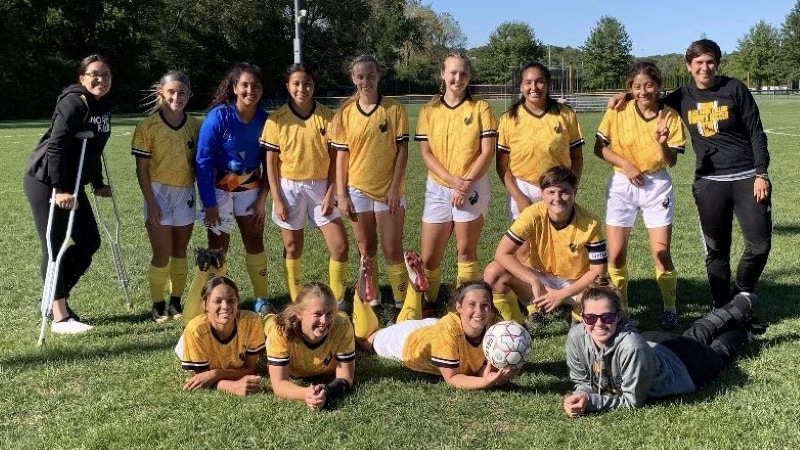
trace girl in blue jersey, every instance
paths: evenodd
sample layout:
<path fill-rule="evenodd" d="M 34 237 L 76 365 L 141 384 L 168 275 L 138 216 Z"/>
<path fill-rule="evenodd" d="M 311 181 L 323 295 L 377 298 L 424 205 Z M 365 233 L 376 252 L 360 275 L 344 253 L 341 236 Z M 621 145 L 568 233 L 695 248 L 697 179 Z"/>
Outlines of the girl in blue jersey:
<path fill-rule="evenodd" d="M 208 231 L 209 249 L 227 252 L 234 221 L 238 225 L 246 255 L 246 267 L 252 283 L 255 297 L 264 299 L 267 291 L 266 262 L 263 240 L 265 201 L 268 190 L 268 183 L 263 166 L 265 158 L 264 150 L 259 146 L 259 138 L 267 118 L 267 113 L 259 108 L 262 92 L 262 76 L 258 66 L 246 63 L 240 63 L 233 67 L 225 76 L 219 86 L 200 130 L 195 160 L 197 185 L 203 208 L 203 219 Z M 199 313 L 199 291 L 205 283 L 211 270 L 218 275 L 225 275 L 227 268 L 223 261 L 215 261 L 214 268 L 200 263 L 188 296 L 184 318 L 189 320 Z"/>

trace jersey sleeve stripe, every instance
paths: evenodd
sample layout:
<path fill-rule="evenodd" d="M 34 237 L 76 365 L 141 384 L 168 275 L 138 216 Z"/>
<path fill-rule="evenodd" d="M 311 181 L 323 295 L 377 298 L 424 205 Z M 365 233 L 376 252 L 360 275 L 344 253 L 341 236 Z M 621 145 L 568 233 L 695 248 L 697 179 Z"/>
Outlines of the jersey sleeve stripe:
<path fill-rule="evenodd" d="M 524 239 L 517 235 L 509 229 L 510 230 L 507 230 L 505 235 L 515 243 L 518 245 L 522 245 L 525 241 Z"/>
<path fill-rule="evenodd" d="M 510 153 L 511 148 L 498 144 L 497 144 L 496 148 L 497 152 Z"/>
<path fill-rule="evenodd" d="M 582 146 L 585 144 L 585 140 L 582 138 L 580 138 L 570 143 L 569 148 L 572 149 Z"/>
<path fill-rule="evenodd" d="M 414 136 L 414 140 L 417 141 L 427 141 L 428 139 L 427 135 L 422 134 L 418 134 Z"/>
<path fill-rule="evenodd" d="M 481 139 L 486 138 L 490 138 L 499 136 L 497 130 L 485 130 L 480 133 L 480 135 Z"/>
<path fill-rule="evenodd" d="M 608 255 L 605 240 L 601 240 L 603 241 L 586 243 L 585 246 L 588 252 L 589 264 L 603 264 L 607 263 L 607 259 Z"/>
<path fill-rule="evenodd" d="M 336 360 L 340 362 L 349 362 L 354 360 L 355 358 L 355 351 L 352 351 L 354 352 L 343 354 L 336 354 Z"/>
<path fill-rule="evenodd" d="M 280 152 L 280 146 L 266 141 L 260 140 L 259 142 L 261 147 L 266 149 L 267 151 L 271 151 Z"/>
<path fill-rule="evenodd" d="M 598 131 L 595 135 L 596 138 L 602 141 L 605 145 L 609 145 L 611 144 L 611 140 L 606 136 L 600 132 Z"/>
<path fill-rule="evenodd" d="M 264 353 L 266 348 L 266 344 L 263 344 L 253 349 L 249 348 L 246 348 L 245 353 L 249 355 L 252 355 Z"/>
<path fill-rule="evenodd" d="M 438 358 L 433 356 L 431 358 L 431 362 L 434 366 L 454 369 L 458 368 L 460 364 L 459 360 L 451 360 L 442 358 Z"/>
<path fill-rule="evenodd" d="M 131 154 L 140 157 L 149 158 L 153 155 L 152 154 L 151 152 L 135 148 L 131 148 Z"/>
<path fill-rule="evenodd" d="M 182 368 L 185 370 L 190 370 L 194 371 L 207 369 L 211 366 L 208 361 L 201 362 L 187 361 L 182 361 Z"/>
<path fill-rule="evenodd" d="M 685 153 L 685 147 L 683 146 L 670 146 L 669 148 L 676 152 L 681 154 Z"/>
<path fill-rule="evenodd" d="M 409 141 L 409 135 L 407 134 L 403 134 L 405 135 L 399 136 L 396 138 L 396 142 L 400 143 Z"/>
<path fill-rule="evenodd" d="M 332 141 L 331 140 L 330 144 L 332 148 L 338 151 L 349 151 L 349 146 L 346 144 L 337 143 Z"/>
<path fill-rule="evenodd" d="M 267 359 L 268 365 L 281 366 L 287 366 L 289 363 L 289 357 L 279 357 L 269 356 L 268 354 Z"/>

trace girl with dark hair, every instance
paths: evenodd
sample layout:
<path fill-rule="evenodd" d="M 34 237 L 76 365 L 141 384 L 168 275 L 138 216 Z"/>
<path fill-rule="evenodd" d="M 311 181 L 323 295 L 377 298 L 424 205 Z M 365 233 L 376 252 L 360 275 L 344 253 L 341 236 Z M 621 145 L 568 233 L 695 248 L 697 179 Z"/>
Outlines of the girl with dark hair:
<path fill-rule="evenodd" d="M 464 283 L 455 291 L 448 313 L 440 319 L 432 318 L 423 319 L 420 297 L 408 297 L 394 325 L 379 330 L 377 317 L 369 310 L 366 316 L 355 315 L 354 320 L 356 338 L 360 348 L 374 352 L 379 356 L 398 361 L 413 371 L 442 376 L 447 384 L 460 389 L 485 389 L 505 384 L 520 371 L 508 368 L 497 369 L 486 362 L 482 346 L 483 337 L 488 327 L 494 323 L 491 288 L 481 280 L 471 280 Z"/>
<path fill-rule="evenodd" d="M 181 72 L 171 71 L 164 75 L 152 87 L 152 105 L 148 117 L 139 122 L 134 131 L 131 145 L 132 153 L 136 158 L 136 169 L 137 179 L 144 198 L 144 220 L 153 253 L 148 274 L 148 279 L 152 304 L 152 319 L 158 323 L 165 323 L 171 315 L 176 321 L 182 318 L 181 297 L 185 288 L 187 275 L 187 248 L 191 237 L 195 216 L 194 159 L 200 121 L 184 112 L 191 94 L 191 85 L 188 77 Z M 168 308 L 164 299 L 164 292 L 168 282 L 170 291 L 170 300 Z"/>
<path fill-rule="evenodd" d="M 49 261 L 48 240 L 54 251 L 53 258 L 66 238 L 72 241 L 61 260 L 52 308 L 53 320 L 50 331 L 59 334 L 78 334 L 92 329 L 69 306 L 67 301 L 73 288 L 91 264 L 94 253 L 99 249 L 101 242 L 93 210 L 83 187 L 91 182 L 94 195 L 111 197 L 111 187 L 103 183 L 101 156 L 110 134 L 110 109 L 105 97 L 111 89 L 112 76 L 108 61 L 102 55 L 92 54 L 81 60 L 78 69 L 78 83 L 68 86 L 59 95 L 50 125 L 31 155 L 23 180 L 23 189 L 31 207 L 35 227 L 42 247 L 41 274 L 44 279 Z M 94 136 L 87 141 L 80 180 L 75 180 L 78 174 L 83 140 L 76 137 L 77 133 L 91 131 Z M 75 214 L 71 236 L 66 236 L 69 214 L 74 208 Z M 48 235 L 47 229 L 52 198 L 54 210 L 52 228 Z M 76 181 L 81 185 L 78 193 L 74 192 Z"/>
<path fill-rule="evenodd" d="M 312 409 L 322 408 L 331 400 L 350 391 L 354 381 L 355 359 L 355 344 L 352 325 L 345 315 L 337 313 L 337 302 L 330 288 L 322 283 L 312 282 L 301 289 L 295 302 L 291 303 L 279 315 L 269 315 L 265 321 L 265 333 L 267 337 L 267 357 L 268 369 L 273 391 L 278 397 L 303 401 Z M 291 381 L 289 377 L 306 378 L 328 377 L 334 375 L 334 380 L 326 384 L 311 383 L 307 386 L 300 386 Z"/>
<path fill-rule="evenodd" d="M 304 229 L 307 218 L 322 234 L 330 254 L 328 266 L 330 285 L 338 302 L 343 299 L 347 274 L 348 243 L 345 229 L 339 212 L 335 206 L 335 152 L 329 148 L 330 121 L 334 114 L 329 108 L 313 100 L 314 84 L 312 71 L 307 64 L 297 63 L 289 67 L 286 74 L 286 86 L 290 96 L 289 102 L 279 108 L 268 118 L 260 140 L 261 145 L 266 151 L 266 169 L 273 201 L 272 219 L 281 229 L 284 246 L 284 261 L 288 291 L 292 301 L 297 300 L 302 281 L 303 271 L 301 258 L 304 246 Z"/>
<path fill-rule="evenodd" d="M 499 121 L 496 166 L 497 172 L 507 191 L 506 210 L 510 220 L 516 219 L 521 211 L 532 203 L 541 200 L 541 190 L 537 184 L 540 176 L 551 167 L 559 165 L 571 168 L 580 182 L 583 165 L 583 139 L 577 117 L 573 109 L 553 99 L 550 94 L 551 75 L 549 69 L 540 63 L 533 61 L 520 70 L 520 99 L 502 115 Z"/>
<path fill-rule="evenodd" d="M 749 341 L 748 325 L 754 318 L 753 308 L 756 298 L 753 294 L 739 294 L 726 305 L 698 320 L 682 335 L 665 332 L 647 332 L 640 334 L 627 319 L 619 291 L 612 287 L 607 279 L 600 277 L 583 293 L 581 302 L 583 323 L 571 328 L 566 341 L 567 363 L 570 377 L 575 386 L 574 392 L 564 398 L 563 407 L 568 417 L 577 417 L 586 413 L 610 410 L 621 407 L 642 407 L 649 397 L 662 397 L 692 392 L 717 377 L 734 359 L 739 349 Z"/>
<path fill-rule="evenodd" d="M 626 309 L 628 280 L 627 255 L 632 228 L 640 209 L 649 235 L 651 255 L 655 265 L 656 279 L 663 298 L 662 327 L 670 329 L 677 327 L 676 293 L 677 277 L 670 251 L 675 199 L 672 180 L 665 168 L 674 166 L 678 153 L 684 152 L 685 136 L 678 112 L 660 102 L 661 75 L 656 65 L 650 62 L 641 62 L 634 65 L 627 78 L 627 84 L 633 97 L 620 108 L 607 110 L 599 126 L 594 151 L 598 157 L 610 163 L 615 169 L 607 184 L 606 230 L 609 259 L 608 271 L 611 280 L 620 290 Z"/>
<path fill-rule="evenodd" d="M 264 353 L 265 341 L 261 319 L 256 313 L 240 309 L 239 291 L 235 283 L 227 277 L 217 276 L 208 280 L 202 291 L 202 306 L 205 313 L 192 319 L 187 325 L 176 348 L 184 369 L 195 372 L 184 384 L 184 390 L 195 391 L 205 388 L 216 389 L 242 396 L 260 392 L 260 378 L 257 374 L 257 364 L 260 354 Z"/>
<path fill-rule="evenodd" d="M 227 271 L 227 265 L 224 261 L 234 223 L 238 225 L 246 255 L 246 266 L 257 302 L 266 303 L 267 287 L 267 266 L 263 240 L 265 205 L 269 187 L 267 177 L 264 172 L 265 151 L 259 146 L 259 139 L 268 115 L 259 105 L 263 93 L 261 72 L 258 66 L 246 63 L 240 63 L 233 67 L 222 79 L 200 129 L 195 162 L 196 175 L 199 195 L 203 205 L 203 215 L 208 237 L 209 250 L 221 252 L 222 256 L 212 264 L 199 264 L 188 295 L 184 315 L 187 320 L 198 313 L 198 296 L 200 288 L 212 273 L 223 276 Z M 198 262 L 204 263 L 202 256 Z"/>

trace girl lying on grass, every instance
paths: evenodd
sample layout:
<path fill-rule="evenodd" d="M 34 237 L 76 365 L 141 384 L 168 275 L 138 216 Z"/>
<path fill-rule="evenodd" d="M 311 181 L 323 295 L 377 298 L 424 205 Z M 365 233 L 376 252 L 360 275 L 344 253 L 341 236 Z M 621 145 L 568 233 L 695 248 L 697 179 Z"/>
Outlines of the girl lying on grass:
<path fill-rule="evenodd" d="M 194 318 L 186 326 L 176 349 L 184 369 L 194 371 L 194 375 L 187 379 L 184 385 L 184 390 L 195 391 L 205 388 L 216 389 L 242 396 L 260 391 L 260 378 L 256 373 L 259 355 L 264 352 L 265 344 L 263 326 L 259 315 L 250 311 L 240 310 L 238 289 L 235 283 L 227 277 L 218 276 L 208 280 L 201 293 L 201 301 L 205 313 Z"/>
<path fill-rule="evenodd" d="M 337 302 L 331 289 L 323 283 L 310 282 L 301 289 L 295 301 L 287 306 L 280 314 L 267 316 L 265 323 L 265 333 L 267 337 L 267 353 L 268 371 L 275 395 L 282 398 L 304 401 L 309 408 L 320 409 L 331 400 L 347 393 L 353 385 L 355 364 L 355 344 L 352 325 L 344 314 L 337 314 Z M 326 384 L 311 383 L 306 386 L 296 384 L 290 378 L 313 378 L 334 376 L 333 380 Z"/>
<path fill-rule="evenodd" d="M 682 335 L 658 331 L 639 333 L 624 316 L 621 297 L 618 290 L 612 287 L 607 279 L 600 277 L 584 292 L 581 302 L 583 323 L 572 327 L 568 335 L 566 347 L 569 375 L 575 386 L 574 393 L 564 398 L 563 407 L 568 417 L 576 417 L 589 412 L 604 411 L 622 407 L 642 407 L 648 397 L 671 396 L 690 392 L 714 379 L 733 361 L 738 351 L 752 337 L 750 333 L 763 333 L 764 327 L 758 324 L 753 311 L 755 295 L 742 293 L 735 296 L 729 303 L 698 320 Z"/>
<path fill-rule="evenodd" d="M 484 281 L 472 280 L 464 283 L 456 290 L 448 312 L 442 319 L 432 318 L 422 319 L 421 296 L 408 296 L 395 325 L 379 329 L 378 320 L 371 308 L 362 302 L 354 301 L 354 324 L 356 336 L 360 348 L 374 352 L 379 356 L 402 362 L 406 367 L 414 371 L 442 376 L 449 385 L 463 389 L 484 389 L 505 384 L 520 371 L 506 368 L 499 370 L 486 363 L 481 343 L 486 330 L 493 321 L 491 288 Z M 417 286 L 411 286 L 418 292 Z"/>

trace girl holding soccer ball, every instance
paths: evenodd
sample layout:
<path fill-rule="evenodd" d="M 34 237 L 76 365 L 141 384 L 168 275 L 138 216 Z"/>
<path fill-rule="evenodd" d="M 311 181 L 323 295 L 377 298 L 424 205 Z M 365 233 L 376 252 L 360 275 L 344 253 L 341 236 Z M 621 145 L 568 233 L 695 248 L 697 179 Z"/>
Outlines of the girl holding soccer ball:
<path fill-rule="evenodd" d="M 148 116 L 137 124 L 131 143 L 132 153 L 136 158 L 136 171 L 138 182 L 144 198 L 145 224 L 153 253 L 148 274 L 148 278 L 152 303 L 152 319 L 158 323 L 165 323 L 171 315 L 176 321 L 182 317 L 181 297 L 186 284 L 187 268 L 187 249 L 195 219 L 194 158 L 200 121 L 184 112 L 191 94 L 191 85 L 188 77 L 180 72 L 170 71 L 152 86 L 153 105 Z M 170 288 L 170 302 L 168 308 L 164 299 L 164 291 L 168 281 Z"/>
<path fill-rule="evenodd" d="M 374 352 L 379 356 L 402 362 L 406 367 L 414 371 L 442 376 L 449 385 L 462 389 L 485 389 L 505 384 L 520 371 L 508 368 L 496 369 L 485 361 L 482 341 L 488 327 L 493 321 L 491 288 L 484 281 L 472 280 L 464 283 L 456 290 L 448 313 L 440 319 L 430 318 L 422 320 L 422 305 L 419 296 L 407 298 L 395 324 L 379 330 L 378 319 L 372 311 L 354 317 L 355 335 L 360 348 Z"/>
<path fill-rule="evenodd" d="M 642 407 L 649 397 L 669 396 L 691 392 L 715 378 L 733 361 L 738 350 L 749 341 L 749 333 L 762 333 L 765 327 L 757 323 L 753 309 L 756 298 L 754 294 L 739 293 L 726 305 L 713 311 L 697 321 L 682 335 L 659 331 L 651 331 L 640 334 L 626 318 L 620 293 L 606 278 L 600 277 L 583 293 L 581 301 L 583 323 L 572 327 L 567 338 L 566 355 L 569 374 L 575 388 L 573 393 L 564 398 L 563 407 L 568 417 L 576 417 L 589 412 L 605 411 L 621 407 Z"/>
<path fill-rule="evenodd" d="M 265 323 L 265 333 L 267 337 L 267 359 L 269 375 L 275 395 L 282 398 L 304 401 L 309 408 L 320 409 L 333 399 L 341 396 L 350 391 L 354 381 L 355 359 L 355 344 L 352 324 L 345 315 L 337 313 L 337 302 L 331 289 L 322 283 L 312 281 L 301 289 L 295 302 L 288 305 L 280 314 L 267 316 Z M 327 384 L 312 383 L 306 386 L 295 384 L 289 377 L 306 378 L 331 377 L 335 378 Z"/>
<path fill-rule="evenodd" d="M 313 100 L 314 82 L 311 69 L 306 63 L 296 63 L 289 67 L 286 76 L 286 86 L 290 96 L 289 102 L 279 108 L 268 118 L 260 140 L 262 147 L 266 149 L 266 160 L 267 174 L 273 199 L 272 220 L 280 227 L 284 245 L 284 262 L 289 293 L 292 302 L 298 298 L 303 272 L 301 257 L 303 252 L 305 223 L 307 218 L 320 230 L 330 253 L 328 266 L 330 286 L 337 300 L 341 301 L 344 296 L 344 282 L 347 276 L 348 243 L 345 229 L 339 212 L 335 206 L 335 154 L 328 145 L 331 118 L 334 114 L 329 108 Z"/>

